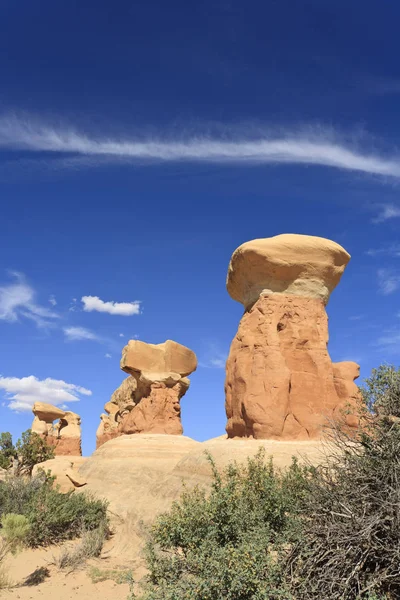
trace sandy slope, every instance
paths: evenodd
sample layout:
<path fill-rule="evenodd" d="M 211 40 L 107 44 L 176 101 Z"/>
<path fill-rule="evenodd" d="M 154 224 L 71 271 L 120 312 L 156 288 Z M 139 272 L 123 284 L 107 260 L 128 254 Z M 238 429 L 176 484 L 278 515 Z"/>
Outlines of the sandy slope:
<path fill-rule="evenodd" d="M 60 551 L 62 547 L 53 547 L 48 549 L 28 550 L 22 552 L 16 556 L 9 559 L 7 564 L 8 572 L 14 586 L 6 590 L 0 590 L 0 600 L 41 600 L 45 599 L 60 600 L 70 600 L 78 598 L 82 600 L 126 600 L 129 590 L 129 584 L 119 584 L 109 580 L 93 584 L 86 569 L 91 565 L 102 569 L 124 569 L 134 566 L 126 563 L 122 564 L 106 558 L 92 561 L 85 566 L 71 573 L 60 571 L 52 564 L 53 559 Z M 48 567 L 50 575 L 42 584 L 35 586 L 29 586 L 23 585 L 25 579 L 39 567 Z"/>

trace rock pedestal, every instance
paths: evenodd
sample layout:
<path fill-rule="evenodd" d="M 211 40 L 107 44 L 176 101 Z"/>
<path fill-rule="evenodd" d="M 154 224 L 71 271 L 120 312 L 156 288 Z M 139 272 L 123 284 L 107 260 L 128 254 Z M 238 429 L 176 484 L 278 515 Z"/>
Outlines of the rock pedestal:
<path fill-rule="evenodd" d="M 32 409 L 35 416 L 32 425 L 31 430 L 39 435 L 46 440 L 48 444 L 54 446 L 54 451 L 56 456 L 81 456 L 81 420 L 79 415 L 70 411 L 65 411 L 50 404 L 40 402 L 36 402 Z M 54 423 L 58 418 L 58 423 Z"/>
<path fill-rule="evenodd" d="M 350 257 L 342 247 L 329 240 L 297 235 L 283 235 L 268 239 L 249 242 L 236 250 L 229 266 L 227 285 L 231 297 L 244 303 L 245 311 L 232 344 L 226 370 L 226 411 L 228 420 L 226 430 L 229 437 L 247 437 L 259 439 L 294 440 L 320 439 L 324 428 L 340 419 L 349 428 L 356 428 L 358 424 L 356 404 L 359 398 L 359 391 L 354 382 L 359 373 L 359 366 L 350 362 L 333 364 L 328 353 L 328 322 L 325 306 Z"/>
<path fill-rule="evenodd" d="M 177 435 L 182 434 L 180 400 L 189 388 L 190 382 L 186 376 L 197 368 L 197 360 L 195 354 L 184 346 L 170 340 L 160 345 L 149 344 L 136 340 L 131 340 L 123 350 L 121 362 L 121 368 L 130 375 L 114 393 L 110 401 L 105 406 L 106 414 L 101 414 L 101 422 L 97 431 L 97 448 L 107 441 L 123 434 L 147 433 Z"/>

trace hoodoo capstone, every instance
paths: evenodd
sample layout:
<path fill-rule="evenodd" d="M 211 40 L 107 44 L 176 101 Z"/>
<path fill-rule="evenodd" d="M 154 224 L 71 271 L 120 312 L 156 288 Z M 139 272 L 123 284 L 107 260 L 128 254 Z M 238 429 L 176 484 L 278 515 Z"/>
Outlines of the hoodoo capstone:
<path fill-rule="evenodd" d="M 73 412 L 60 409 L 50 404 L 40 402 L 36 402 L 33 407 L 34 419 L 31 428 L 32 432 L 37 433 L 51 445 L 54 446 L 54 451 L 55 455 L 78 456 L 82 455 L 81 446 L 81 419 L 79 415 Z M 56 424 L 53 423 L 58 420 Z"/>
<path fill-rule="evenodd" d="M 250 437 L 258 439 L 304 440 L 321 438 L 325 427 L 336 420 L 344 420 L 348 428 L 357 428 L 358 422 L 356 406 L 360 393 L 354 382 L 359 373 L 359 366 L 350 362 L 333 364 L 328 353 L 328 318 L 325 310 L 330 294 L 339 282 L 350 257 L 346 250 L 333 241 L 322 238 L 302 235 L 285 234 L 270 238 L 251 241 L 244 244 L 235 251 L 230 262 L 227 279 L 227 289 L 232 298 L 242 303 L 246 309 L 232 343 L 226 369 L 226 405 L 228 437 Z"/>
<path fill-rule="evenodd" d="M 187 376 L 197 368 L 197 356 L 187 347 L 170 340 L 158 345 L 150 344 L 137 340 L 130 340 L 123 350 L 120 366 L 129 376 L 114 393 L 105 407 L 106 414 L 101 415 L 101 422 L 97 431 L 97 448 L 107 441 L 123 434 L 150 433 L 177 435 L 182 434 L 180 400 L 189 388 L 190 382 Z"/>

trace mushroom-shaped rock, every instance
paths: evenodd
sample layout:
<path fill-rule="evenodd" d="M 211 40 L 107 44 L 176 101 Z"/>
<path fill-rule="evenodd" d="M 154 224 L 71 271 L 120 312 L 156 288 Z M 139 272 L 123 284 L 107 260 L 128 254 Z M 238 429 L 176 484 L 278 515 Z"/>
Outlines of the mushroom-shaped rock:
<path fill-rule="evenodd" d="M 135 372 L 155 372 L 153 373 L 172 372 L 177 373 L 181 376 L 187 376 L 197 369 L 197 359 L 195 353 L 188 348 L 176 342 L 169 340 L 161 344 L 150 344 L 137 340 L 130 340 L 127 346 L 123 349 L 121 363 L 121 369 L 131 374 Z"/>
<path fill-rule="evenodd" d="M 58 437 L 59 439 L 56 448 L 59 455 L 68 455 L 76 456 L 81 455 L 81 419 L 78 414 L 67 410 L 64 417 L 60 419 L 58 426 Z"/>
<path fill-rule="evenodd" d="M 39 434 L 42 438 L 46 439 L 48 443 L 54 447 L 55 455 L 70 455 L 77 456 L 81 455 L 81 429 L 80 424 L 81 420 L 78 414 L 60 409 L 50 404 L 40 402 L 36 402 L 32 409 L 35 416 L 31 428 L 32 432 Z M 54 423 L 58 418 L 58 423 Z"/>
<path fill-rule="evenodd" d="M 243 244 L 233 253 L 228 270 L 227 281 L 227 289 L 232 298 L 248 307 L 258 299 L 261 294 L 279 293 L 321 299 L 326 304 L 332 291 L 337 285 L 349 260 L 350 256 L 344 248 L 331 240 L 312 236 L 292 234 L 284 234 L 269 238 L 252 240 Z"/>
<path fill-rule="evenodd" d="M 236 300 L 243 303 L 246 309 L 231 347 L 227 365 L 225 390 L 226 394 L 227 429 L 228 437 L 252 437 L 258 439 L 308 440 L 322 437 L 324 428 L 347 411 L 346 425 L 357 428 L 356 403 L 359 393 L 354 381 L 358 372 L 354 362 L 334 368 L 327 349 L 328 337 L 328 323 L 325 307 L 330 293 L 337 284 L 350 257 L 342 247 L 334 242 L 316 237 L 289 234 L 245 243 L 234 252 L 229 267 L 227 281 L 228 292 Z"/>
<path fill-rule="evenodd" d="M 38 417 L 38 419 L 47 423 L 52 423 L 56 420 L 61 418 L 65 416 L 65 411 L 57 407 L 47 403 L 39 402 L 35 402 L 33 406 L 33 411 L 34 415 Z"/>
<path fill-rule="evenodd" d="M 195 353 L 188 348 L 176 342 L 169 340 L 161 344 L 150 344 L 137 340 L 130 340 L 122 352 L 121 369 L 130 374 L 113 394 L 110 401 L 105 406 L 106 414 L 101 415 L 101 422 L 96 434 L 97 448 L 107 441 L 122 434 L 147 433 L 178 435 L 183 433 L 180 415 L 180 400 L 189 388 L 190 380 L 186 377 L 197 368 L 197 359 Z"/>

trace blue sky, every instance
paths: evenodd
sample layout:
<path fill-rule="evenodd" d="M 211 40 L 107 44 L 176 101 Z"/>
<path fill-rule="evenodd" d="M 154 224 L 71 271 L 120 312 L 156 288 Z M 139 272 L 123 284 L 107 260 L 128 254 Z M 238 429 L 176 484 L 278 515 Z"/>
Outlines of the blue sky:
<path fill-rule="evenodd" d="M 361 364 L 363 376 L 382 361 L 398 363 L 399 346 L 400 244 L 400 128 L 399 5 L 395 3 L 310 0 L 181 2 L 80 0 L 75 2 L 5 0 L 0 6 L 0 215 L 0 428 L 17 435 L 31 425 L 30 405 L 36 400 L 57 401 L 82 415 L 84 454 L 94 450 L 95 433 L 104 404 L 124 377 L 118 366 L 122 347 L 132 336 L 155 344 L 171 338 L 195 350 L 201 363 L 181 404 L 185 434 L 203 441 L 224 432 L 224 362 L 243 310 L 225 291 L 225 275 L 232 251 L 246 240 L 289 232 L 317 235 L 336 240 L 351 253 L 352 259 L 329 304 L 331 357 L 335 360 L 354 359 Z"/>

